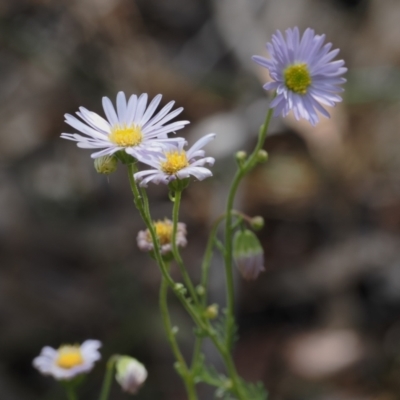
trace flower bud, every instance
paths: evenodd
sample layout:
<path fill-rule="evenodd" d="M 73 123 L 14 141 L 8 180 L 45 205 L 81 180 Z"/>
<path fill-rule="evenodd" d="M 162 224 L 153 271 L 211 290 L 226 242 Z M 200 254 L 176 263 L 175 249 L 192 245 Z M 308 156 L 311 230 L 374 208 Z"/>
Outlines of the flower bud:
<path fill-rule="evenodd" d="M 252 218 L 251 217 L 250 224 L 252 229 L 256 231 L 261 230 L 264 226 L 264 218 L 260 216 L 256 216 Z"/>
<path fill-rule="evenodd" d="M 178 282 L 179 283 L 175 283 L 174 288 L 174 290 L 178 292 L 183 295 L 184 295 L 188 292 L 187 291 L 184 285 L 183 284 Z"/>
<path fill-rule="evenodd" d="M 257 162 L 262 163 L 267 161 L 268 157 L 268 153 L 264 150 L 259 150 L 257 154 Z"/>
<path fill-rule="evenodd" d="M 264 264 L 263 255 L 263 250 L 259 241 L 255 234 L 247 229 L 245 230 L 236 232 L 233 241 L 233 254 L 239 271 L 244 279 L 249 280 L 255 280 L 261 272 L 265 270 L 263 264 Z"/>
<path fill-rule="evenodd" d="M 247 153 L 244 151 L 238 151 L 235 156 L 237 161 L 240 165 L 242 163 L 246 160 L 247 156 Z"/>
<path fill-rule="evenodd" d="M 199 296 L 203 296 L 205 294 L 205 290 L 203 286 L 202 285 L 198 285 L 196 288 L 196 291 Z"/>
<path fill-rule="evenodd" d="M 94 164 L 94 166 L 97 172 L 101 174 L 105 174 L 107 175 L 112 173 L 116 171 L 118 163 L 118 162 L 117 158 L 111 155 L 107 155 L 95 159 Z"/>
<path fill-rule="evenodd" d="M 116 379 L 121 386 L 124 391 L 132 394 L 136 394 L 139 389 L 143 384 L 148 376 L 147 371 L 143 364 L 142 364 L 134 358 L 127 356 L 122 356 L 117 359 L 116 365 Z"/>
<path fill-rule="evenodd" d="M 206 318 L 212 320 L 217 318 L 218 316 L 218 304 L 213 304 L 209 306 L 208 306 L 205 311 L 204 314 Z"/>

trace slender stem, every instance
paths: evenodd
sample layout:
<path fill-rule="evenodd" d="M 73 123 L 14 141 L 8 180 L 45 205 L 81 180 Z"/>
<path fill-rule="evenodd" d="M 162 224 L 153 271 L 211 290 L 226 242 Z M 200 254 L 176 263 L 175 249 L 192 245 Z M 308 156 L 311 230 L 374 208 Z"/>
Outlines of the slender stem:
<path fill-rule="evenodd" d="M 141 196 L 133 176 L 137 169 L 136 163 L 128 164 L 128 173 L 131 189 L 134 197 L 134 201 L 137 208 L 150 233 L 151 238 L 154 245 L 154 254 L 162 275 L 165 279 L 186 310 L 196 323 L 199 326 L 203 328 L 204 325 L 199 315 L 190 303 L 185 297 L 184 293 L 179 289 L 167 270 L 167 269 L 160 250 L 159 241 L 155 231 L 151 216 L 146 210 L 149 208 L 144 206 L 143 201 L 147 202 L 147 194 L 145 197 Z"/>
<path fill-rule="evenodd" d="M 106 369 L 103 381 L 103 383 L 100 395 L 99 400 L 108 400 L 111 387 L 112 383 L 113 373 L 115 364 L 118 358 L 118 356 L 114 355 L 109 358 L 109 359 L 106 366 Z"/>
<path fill-rule="evenodd" d="M 172 245 L 172 249 L 174 257 L 178 265 L 183 278 L 185 283 L 188 288 L 191 295 L 196 305 L 198 305 L 199 301 L 194 287 L 185 267 L 182 259 L 176 242 L 177 228 L 179 217 L 179 213 L 182 191 L 176 191 L 175 194 L 173 210 L 173 226 Z"/>
<path fill-rule="evenodd" d="M 234 177 L 228 196 L 226 209 L 225 232 L 225 268 L 226 274 L 227 296 L 226 334 L 226 345 L 228 349 L 231 349 L 233 344 L 234 328 L 234 286 L 232 266 L 233 262 L 233 258 L 232 239 L 233 235 L 232 222 L 232 210 L 235 197 L 240 183 L 243 177 L 254 167 L 257 162 L 257 156 L 265 141 L 266 136 L 269 124 L 272 116 L 273 111 L 271 108 L 268 112 L 264 123 L 260 130 L 257 145 L 245 163 L 237 171 Z"/>
<path fill-rule="evenodd" d="M 136 164 L 128 164 L 128 172 L 131 189 L 134 197 L 135 204 L 150 233 L 154 247 L 154 254 L 158 265 L 162 273 L 162 277 L 178 298 L 197 326 L 197 327 L 206 332 L 220 353 L 227 367 L 227 369 L 232 380 L 233 390 L 239 399 L 240 400 L 248 400 L 242 392 L 240 381 L 228 348 L 220 341 L 217 334 L 214 329 L 210 326 L 209 322 L 205 322 L 199 314 L 199 310 L 193 307 L 183 294 L 182 291 L 177 288 L 175 283 L 169 273 L 162 257 L 158 240 L 152 221 L 151 217 L 146 211 L 143 202 L 147 200 L 147 198 L 140 195 L 139 190 L 133 177 L 134 174 L 137 170 Z"/>
<path fill-rule="evenodd" d="M 197 400 L 197 396 L 193 379 L 191 373 L 188 368 L 185 360 L 181 352 L 175 336 L 171 322 L 168 307 L 168 284 L 163 276 L 160 289 L 160 298 L 159 298 L 162 317 L 167 335 L 167 337 L 175 357 L 177 361 L 180 374 L 185 384 L 186 389 L 190 400 Z"/>
<path fill-rule="evenodd" d="M 208 279 L 215 240 L 219 225 L 225 217 L 225 213 L 216 219 L 213 224 L 211 230 L 206 247 L 203 259 L 201 268 L 202 272 L 201 279 L 201 287 L 203 288 L 204 292 L 201 297 L 201 303 L 204 308 L 207 304 L 207 287 Z M 194 349 L 192 358 L 192 362 L 191 367 L 193 371 L 197 365 L 201 351 L 201 347 L 203 340 L 203 338 L 197 336 L 195 340 Z"/>
<path fill-rule="evenodd" d="M 76 400 L 78 399 L 74 388 L 72 385 L 68 385 L 66 386 L 67 396 L 68 400 Z"/>

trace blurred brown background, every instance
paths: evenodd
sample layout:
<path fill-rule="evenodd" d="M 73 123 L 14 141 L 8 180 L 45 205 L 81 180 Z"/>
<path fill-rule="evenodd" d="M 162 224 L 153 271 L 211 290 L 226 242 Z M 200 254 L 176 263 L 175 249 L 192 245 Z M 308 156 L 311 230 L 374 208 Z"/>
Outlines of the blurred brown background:
<path fill-rule="evenodd" d="M 181 219 L 188 224 L 189 243 L 183 254 L 194 280 L 198 279 L 201 256 L 211 221 L 222 212 L 234 165 L 232 154 L 240 149 L 251 149 L 268 106 L 268 98 L 261 86 L 268 74 L 249 59 L 254 54 L 265 54 L 264 45 L 274 31 L 297 25 L 303 30 L 309 25 L 339 48 L 350 70 L 343 104 L 332 110 L 332 119 L 323 121 L 315 128 L 290 118 L 273 120 L 266 148 L 271 158 L 243 183 L 238 206 L 251 215 L 263 215 L 267 224 L 259 235 L 265 250 L 267 271 L 255 283 L 245 283 L 237 277 L 237 311 L 240 338 L 234 355 L 240 372 L 248 381 L 262 380 L 270 391 L 270 400 L 394 400 L 400 398 L 400 157 L 400 1 L 392 0 L 0 0 L 0 398 L 8 400 L 64 399 L 64 393 L 51 378 L 42 377 L 30 364 L 43 346 L 80 342 L 88 338 L 101 339 L 103 357 L 80 392 L 82 400 L 97 399 L 106 359 L 113 353 L 130 354 L 146 364 L 150 376 L 137 399 L 185 400 L 184 388 L 172 367 L 173 360 L 164 335 L 157 304 L 159 273 L 151 259 L 136 249 L 136 234 L 143 226 L 134 208 L 124 167 L 108 178 L 96 174 L 88 151 L 77 149 L 72 143 L 58 139 L 61 132 L 73 131 L 63 122 L 63 113 L 74 113 L 80 105 L 101 114 L 101 96 L 106 95 L 114 100 L 117 92 L 163 94 L 163 105 L 172 100 L 185 108 L 183 117 L 193 123 L 181 133 L 191 142 L 205 133 L 217 132 L 217 139 L 207 150 L 216 160 L 213 179 L 191 185 L 184 196 Z M 166 187 L 149 186 L 154 218 L 171 215 Z M 189 355 L 192 325 L 171 295 L 173 321 L 181 327 L 179 337 Z M 224 279 L 220 257 L 214 257 L 210 301 L 224 302 Z M 207 342 L 204 349 L 213 364 L 219 366 L 219 358 Z M 112 399 L 128 399 L 115 384 Z M 203 399 L 212 399 L 213 392 L 201 387 Z"/>

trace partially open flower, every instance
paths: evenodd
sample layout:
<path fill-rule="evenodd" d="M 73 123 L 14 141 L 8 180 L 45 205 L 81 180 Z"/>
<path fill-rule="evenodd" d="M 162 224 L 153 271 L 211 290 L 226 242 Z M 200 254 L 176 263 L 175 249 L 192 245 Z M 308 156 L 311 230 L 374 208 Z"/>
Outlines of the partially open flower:
<path fill-rule="evenodd" d="M 208 143 L 215 138 L 215 134 L 211 133 L 201 138 L 187 151 L 183 149 L 185 142 L 180 142 L 175 146 L 171 146 L 167 151 L 159 152 L 158 154 L 146 155 L 146 157 L 137 157 L 140 161 L 152 167 L 151 169 L 137 172 L 133 175 L 135 179 L 141 187 L 146 187 L 149 182 L 167 184 L 177 179 L 182 180 L 193 176 L 200 181 L 212 176 L 211 171 L 204 166 L 208 165 L 212 166 L 215 160 L 211 157 L 205 157 L 205 152 L 201 149 Z"/>
<path fill-rule="evenodd" d="M 233 243 L 233 254 L 239 271 L 244 279 L 249 280 L 255 280 L 261 272 L 265 270 L 264 265 L 264 253 L 259 241 L 255 234 L 251 231 L 246 229 L 246 230 L 236 232 Z"/>
<path fill-rule="evenodd" d="M 96 340 L 87 340 L 81 344 L 83 345 L 63 345 L 58 350 L 47 346 L 43 348 L 39 356 L 33 360 L 33 366 L 45 375 L 50 375 L 59 380 L 70 380 L 81 374 L 89 372 L 93 367 L 95 362 L 101 358 L 101 356 L 98 350 L 101 346 L 100 342 Z"/>
<path fill-rule="evenodd" d="M 139 389 L 143 384 L 148 376 L 147 371 L 143 364 L 142 364 L 134 358 L 126 356 L 122 356 L 117 359 L 116 365 L 116 379 L 121 386 L 123 390 L 131 394 L 136 394 Z"/>
<path fill-rule="evenodd" d="M 163 221 L 159 220 L 154 222 L 154 226 L 161 248 L 161 253 L 164 254 L 170 253 L 172 250 L 172 245 L 173 225 L 172 221 L 168 219 L 164 219 Z M 147 252 L 154 250 L 154 247 L 150 232 L 148 229 L 139 232 L 137 238 L 137 243 L 140 250 Z M 186 236 L 187 232 L 185 223 L 177 223 L 176 242 L 177 246 L 185 247 L 187 243 Z"/>

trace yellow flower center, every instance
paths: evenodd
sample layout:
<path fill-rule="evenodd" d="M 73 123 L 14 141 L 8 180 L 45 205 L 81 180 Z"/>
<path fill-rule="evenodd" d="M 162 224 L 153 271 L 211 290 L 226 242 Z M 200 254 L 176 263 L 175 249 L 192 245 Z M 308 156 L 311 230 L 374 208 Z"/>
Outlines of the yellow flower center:
<path fill-rule="evenodd" d="M 161 170 L 167 174 L 172 175 L 176 173 L 185 167 L 189 166 L 189 164 L 185 150 L 180 151 L 178 150 L 165 153 L 166 161 L 161 163 Z"/>
<path fill-rule="evenodd" d="M 80 349 L 79 345 L 73 346 L 69 345 L 65 345 L 60 347 L 58 351 L 58 357 L 56 362 L 58 366 L 65 369 L 69 369 L 79 365 L 83 364 L 83 358 Z"/>
<path fill-rule="evenodd" d="M 140 126 L 125 126 L 115 125 L 111 130 L 109 137 L 110 141 L 120 146 L 126 147 L 139 145 L 142 142 L 143 136 Z"/>
<path fill-rule="evenodd" d="M 172 236 L 173 230 L 173 225 L 171 221 L 167 219 L 163 220 L 165 221 L 158 221 L 154 222 L 154 226 L 161 245 L 165 245 L 166 244 L 171 243 Z"/>
<path fill-rule="evenodd" d="M 300 64 L 295 64 L 288 67 L 284 70 L 284 78 L 286 86 L 292 91 L 298 94 L 303 95 L 307 93 L 307 89 L 311 84 L 312 81 L 308 67 L 306 63 L 302 63 Z"/>

